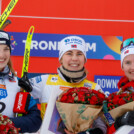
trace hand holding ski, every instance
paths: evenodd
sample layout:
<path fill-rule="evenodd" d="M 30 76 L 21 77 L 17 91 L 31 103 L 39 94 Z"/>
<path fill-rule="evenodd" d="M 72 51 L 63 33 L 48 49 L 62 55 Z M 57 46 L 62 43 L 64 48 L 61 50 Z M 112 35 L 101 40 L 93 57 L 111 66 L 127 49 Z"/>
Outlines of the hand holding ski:
<path fill-rule="evenodd" d="M 25 46 L 24 57 L 23 62 L 22 73 L 21 77 L 18 82 L 18 85 L 21 87 L 20 92 L 18 92 L 16 96 L 14 108 L 13 109 L 14 113 L 16 113 L 15 116 L 22 116 L 22 114 L 26 114 L 27 113 L 30 100 L 31 96 L 29 92 L 33 91 L 32 90 L 32 87 L 27 76 L 29 61 L 30 54 L 31 44 L 33 34 L 34 30 L 34 26 L 31 26 L 28 32 L 28 33 Z M 25 92 L 26 91 L 28 92 Z"/>

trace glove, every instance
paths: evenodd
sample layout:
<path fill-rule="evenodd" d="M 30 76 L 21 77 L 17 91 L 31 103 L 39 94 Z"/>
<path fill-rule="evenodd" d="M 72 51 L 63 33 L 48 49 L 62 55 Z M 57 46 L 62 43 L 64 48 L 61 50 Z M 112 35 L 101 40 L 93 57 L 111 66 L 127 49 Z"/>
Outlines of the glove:
<path fill-rule="evenodd" d="M 117 118 L 114 125 L 115 127 L 115 129 L 117 129 L 122 126 L 125 125 L 127 125 L 134 126 L 134 111 L 130 111 L 128 112 L 127 112 L 123 115 Z"/>
<path fill-rule="evenodd" d="M 27 73 L 25 72 L 22 78 L 19 79 L 18 84 L 19 86 L 28 92 L 31 92 L 33 88 L 32 87 L 27 76 Z"/>
<path fill-rule="evenodd" d="M 103 131 L 99 128 L 96 128 L 92 129 L 88 131 L 89 130 L 78 133 L 79 134 L 103 134 Z"/>

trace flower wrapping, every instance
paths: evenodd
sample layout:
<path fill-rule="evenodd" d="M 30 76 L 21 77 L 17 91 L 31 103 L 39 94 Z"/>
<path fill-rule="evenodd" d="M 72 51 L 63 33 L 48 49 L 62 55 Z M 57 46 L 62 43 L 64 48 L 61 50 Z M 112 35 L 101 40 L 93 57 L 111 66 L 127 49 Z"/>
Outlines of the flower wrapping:
<path fill-rule="evenodd" d="M 107 99 L 107 104 L 108 110 L 112 117 L 115 119 L 120 116 L 124 114 L 128 111 L 130 111 L 134 110 L 134 92 L 130 91 L 126 91 L 128 92 L 121 92 L 120 94 L 116 93 L 114 93 L 110 94 L 108 98 Z"/>
<path fill-rule="evenodd" d="M 121 116 L 127 112 L 129 111 L 133 111 L 134 109 L 134 102 L 131 102 L 127 103 L 118 107 L 111 110 L 109 112 L 114 119 L 115 119 L 120 116 Z"/>
<path fill-rule="evenodd" d="M 0 134 L 19 134 L 19 129 L 15 127 L 13 123 L 7 116 L 0 114 Z"/>
<path fill-rule="evenodd" d="M 126 92 L 117 92 L 110 94 L 108 98 L 107 99 L 107 103 L 108 113 L 110 113 L 110 117 L 111 115 L 114 120 L 116 119 L 116 118 L 121 116 L 127 112 L 130 111 L 134 110 L 134 92 L 128 91 Z M 107 118 L 104 113 L 104 119 L 109 127 L 108 128 L 107 134 L 108 132 L 108 134 L 112 134 L 117 130 L 114 127 L 114 121 L 107 119 Z"/>
<path fill-rule="evenodd" d="M 81 88 L 71 88 L 61 93 L 58 98 L 56 102 L 56 106 L 59 113 L 65 125 L 68 130 L 74 133 L 76 133 L 87 130 L 87 129 L 91 128 L 93 122 L 99 115 L 102 109 L 102 104 L 104 99 L 105 101 L 105 95 L 99 91 L 89 89 L 84 87 L 79 87 Z"/>

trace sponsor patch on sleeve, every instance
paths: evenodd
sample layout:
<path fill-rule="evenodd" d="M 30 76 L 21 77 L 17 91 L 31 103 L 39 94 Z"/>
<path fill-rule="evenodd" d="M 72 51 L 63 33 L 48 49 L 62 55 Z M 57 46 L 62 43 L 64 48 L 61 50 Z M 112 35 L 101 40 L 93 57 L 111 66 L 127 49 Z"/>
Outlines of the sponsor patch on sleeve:
<path fill-rule="evenodd" d="M 52 77 L 51 80 L 51 82 L 57 82 L 58 78 L 56 77 Z"/>
<path fill-rule="evenodd" d="M 38 76 L 34 79 L 36 79 L 36 83 L 38 83 L 42 81 L 42 80 L 41 76 Z"/>
<path fill-rule="evenodd" d="M 91 88 L 92 86 L 92 84 L 90 83 L 84 83 L 84 87 L 86 87 Z"/>

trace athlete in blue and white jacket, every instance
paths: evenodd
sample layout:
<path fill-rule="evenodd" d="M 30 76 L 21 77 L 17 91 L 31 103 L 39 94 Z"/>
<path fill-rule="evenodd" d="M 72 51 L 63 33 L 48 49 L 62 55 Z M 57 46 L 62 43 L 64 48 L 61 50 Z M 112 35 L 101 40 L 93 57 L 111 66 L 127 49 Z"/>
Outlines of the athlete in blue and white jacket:
<path fill-rule="evenodd" d="M 42 121 L 40 114 L 40 112 L 37 107 L 36 101 L 31 97 L 31 99 L 29 105 L 27 114 L 24 115 L 20 117 L 14 117 L 13 109 L 16 96 L 16 94 L 20 91 L 20 87 L 18 85 L 18 79 L 12 66 L 12 63 L 10 57 L 11 53 L 10 38 L 7 32 L 3 31 L 0 31 L 0 113 L 2 113 L 2 115 L 6 115 L 7 116 L 12 120 L 15 125 L 15 127 L 20 128 L 20 133 L 28 132 L 30 133 L 38 131 L 39 127 L 40 128 Z"/>

